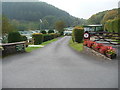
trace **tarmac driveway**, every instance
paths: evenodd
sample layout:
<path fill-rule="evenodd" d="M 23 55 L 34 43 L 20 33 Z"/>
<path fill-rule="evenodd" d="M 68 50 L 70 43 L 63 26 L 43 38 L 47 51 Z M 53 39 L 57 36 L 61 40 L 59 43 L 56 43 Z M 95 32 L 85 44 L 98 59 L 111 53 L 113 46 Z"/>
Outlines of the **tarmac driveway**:
<path fill-rule="evenodd" d="M 30 53 L 25 53 L 12 56 L 9 56 L 3 59 L 3 72 L 2 76 L 3 80 L 3 88 L 117 88 L 118 86 L 118 61 L 116 60 L 111 61 L 107 60 L 103 60 L 99 58 L 95 57 L 82 53 L 78 53 L 73 50 L 68 46 L 68 42 L 70 38 L 70 36 L 66 36 L 64 37 L 59 39 L 59 40 L 48 45 L 43 48 L 34 51 Z"/>

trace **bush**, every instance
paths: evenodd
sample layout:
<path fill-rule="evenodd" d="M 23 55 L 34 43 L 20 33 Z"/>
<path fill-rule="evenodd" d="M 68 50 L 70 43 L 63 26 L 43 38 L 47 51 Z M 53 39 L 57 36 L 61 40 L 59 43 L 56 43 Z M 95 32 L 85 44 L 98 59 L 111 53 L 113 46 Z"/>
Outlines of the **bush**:
<path fill-rule="evenodd" d="M 21 36 L 21 41 L 27 41 L 27 37 L 25 36 Z"/>
<path fill-rule="evenodd" d="M 59 37 L 59 35 L 54 33 L 52 33 L 50 34 L 52 39 Z"/>
<path fill-rule="evenodd" d="M 43 37 L 43 42 L 48 41 L 52 39 L 52 36 L 49 34 L 44 34 Z"/>
<path fill-rule="evenodd" d="M 49 30 L 48 33 L 54 33 L 54 30 Z"/>
<path fill-rule="evenodd" d="M 8 35 L 8 43 L 19 42 L 21 41 L 21 36 L 19 32 L 10 32 Z"/>
<path fill-rule="evenodd" d="M 46 34 L 47 32 L 44 30 L 41 31 L 42 34 Z"/>
<path fill-rule="evenodd" d="M 82 27 L 75 27 L 72 33 L 72 38 L 73 42 L 82 43 L 83 40 L 84 30 Z"/>
<path fill-rule="evenodd" d="M 43 41 L 43 35 L 40 33 L 34 33 L 32 36 L 32 37 L 34 40 L 34 44 L 37 45 L 42 43 Z"/>

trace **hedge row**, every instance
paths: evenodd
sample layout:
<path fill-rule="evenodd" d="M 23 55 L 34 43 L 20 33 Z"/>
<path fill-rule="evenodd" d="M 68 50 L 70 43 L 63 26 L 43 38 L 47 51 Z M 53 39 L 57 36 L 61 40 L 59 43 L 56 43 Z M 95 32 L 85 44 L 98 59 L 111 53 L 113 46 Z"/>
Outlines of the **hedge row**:
<path fill-rule="evenodd" d="M 120 24 L 119 26 L 120 19 L 116 19 L 112 20 L 109 20 L 106 22 L 104 28 L 105 26 L 105 30 L 107 30 L 109 32 L 113 32 L 118 33 L 119 32 Z"/>
<path fill-rule="evenodd" d="M 52 34 L 44 34 L 38 33 L 34 33 L 32 36 L 32 37 L 34 40 L 34 44 L 37 45 L 42 43 L 43 42 L 51 40 L 60 36 L 60 34 L 50 33 Z"/>
<path fill-rule="evenodd" d="M 25 36 L 20 35 L 20 33 L 18 32 L 10 32 L 8 35 L 8 43 L 12 43 L 16 42 L 25 41 L 27 40 L 27 37 Z"/>
<path fill-rule="evenodd" d="M 81 27 L 75 27 L 73 31 L 72 32 L 72 38 L 73 42 L 82 43 L 83 41 L 84 29 Z"/>

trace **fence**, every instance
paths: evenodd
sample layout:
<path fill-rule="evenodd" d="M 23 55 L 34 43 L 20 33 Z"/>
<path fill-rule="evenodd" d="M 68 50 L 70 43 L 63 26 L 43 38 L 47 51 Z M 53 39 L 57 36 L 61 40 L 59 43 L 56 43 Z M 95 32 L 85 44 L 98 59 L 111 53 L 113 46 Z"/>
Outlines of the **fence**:
<path fill-rule="evenodd" d="M 1 44 L 2 48 L 2 53 L 3 57 L 5 55 L 7 55 L 20 52 L 25 52 L 26 42 L 15 42 L 17 43 L 13 43 Z"/>

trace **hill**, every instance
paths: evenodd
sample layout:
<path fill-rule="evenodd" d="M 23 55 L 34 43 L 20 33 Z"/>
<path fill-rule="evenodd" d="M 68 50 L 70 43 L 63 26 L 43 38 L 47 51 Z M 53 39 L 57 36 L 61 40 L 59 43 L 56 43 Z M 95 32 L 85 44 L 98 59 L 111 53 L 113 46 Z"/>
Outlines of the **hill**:
<path fill-rule="evenodd" d="M 97 13 L 93 15 L 87 20 L 89 24 L 105 24 L 106 22 L 106 21 L 114 19 L 118 16 L 118 9 L 111 9 L 113 10 L 108 10 L 101 12 Z"/>
<path fill-rule="evenodd" d="M 104 30 L 108 31 L 109 32 L 113 32 L 120 33 L 119 31 L 120 25 L 119 26 L 120 18 L 120 13 L 118 13 L 120 9 L 119 7 L 119 9 L 105 10 L 107 11 L 100 12 L 91 16 L 87 21 L 88 24 L 103 24 L 104 28 Z"/>
<path fill-rule="evenodd" d="M 44 2 L 3 2 L 2 7 L 3 11 L 2 9 L 3 14 L 9 18 L 11 23 L 15 25 L 20 29 L 39 29 L 40 21 L 38 20 L 42 19 L 43 23 L 42 21 L 42 29 L 53 28 L 54 28 L 55 21 L 56 22 L 60 20 L 64 21 L 66 23 L 66 27 L 69 26 L 80 25 L 84 24 L 86 20 L 77 18 L 72 16 L 68 13 L 51 5 Z M 28 28 L 25 28 L 26 27 Z"/>

